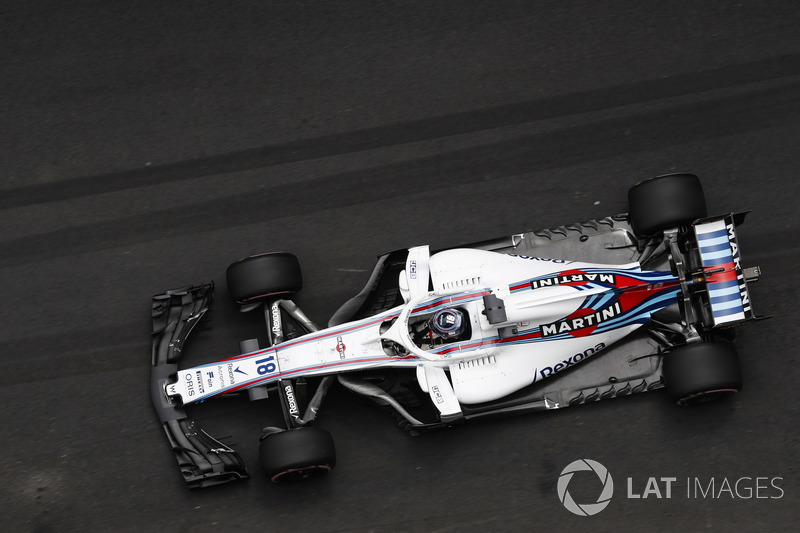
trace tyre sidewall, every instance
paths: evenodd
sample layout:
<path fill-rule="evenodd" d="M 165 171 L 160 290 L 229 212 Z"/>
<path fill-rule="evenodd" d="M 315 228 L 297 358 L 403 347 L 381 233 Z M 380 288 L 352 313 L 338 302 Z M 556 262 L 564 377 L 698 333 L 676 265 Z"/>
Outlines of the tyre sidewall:
<path fill-rule="evenodd" d="M 690 344 L 676 348 L 665 354 L 663 364 L 663 376 L 667 390 L 674 400 L 682 404 L 689 403 L 692 398 L 715 392 L 738 392 L 742 386 L 742 377 L 738 357 L 734 346 L 727 342 L 716 341 Z"/>
<path fill-rule="evenodd" d="M 266 476 L 274 481 L 279 481 L 275 478 L 286 472 L 292 471 L 318 469 L 328 471 L 334 467 L 336 462 L 335 448 L 332 437 L 329 432 L 316 428 L 300 428 L 279 432 L 266 437 L 260 442 L 259 452 L 262 470 Z"/>
<path fill-rule="evenodd" d="M 649 179 L 639 183 L 629 190 L 629 219 L 636 235 L 650 236 L 671 227 L 686 225 L 707 215 L 705 198 L 700 180 L 695 174 L 672 174 Z"/>
<path fill-rule="evenodd" d="M 236 262 L 229 266 L 226 273 L 228 289 L 233 300 L 239 303 L 243 303 L 271 296 L 287 294 L 292 294 L 300 290 L 303 286 L 302 275 L 297 257 L 285 251 L 249 257 Z"/>

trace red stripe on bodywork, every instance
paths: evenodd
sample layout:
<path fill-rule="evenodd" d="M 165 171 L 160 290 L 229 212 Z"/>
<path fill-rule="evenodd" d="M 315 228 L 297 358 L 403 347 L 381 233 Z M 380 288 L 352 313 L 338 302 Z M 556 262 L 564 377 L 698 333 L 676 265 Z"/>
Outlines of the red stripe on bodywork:
<path fill-rule="evenodd" d="M 736 280 L 737 278 L 737 273 L 735 268 L 735 264 L 731 261 L 730 261 L 720 265 L 706 266 L 704 270 L 707 274 L 711 270 L 717 270 L 721 268 L 725 270 L 716 272 L 707 275 L 706 282 L 711 284 Z"/>
<path fill-rule="evenodd" d="M 484 291 L 477 293 L 473 293 L 451 298 L 447 298 L 447 297 L 435 300 L 427 305 L 413 309 L 411 313 L 419 313 L 423 311 L 449 303 L 455 303 L 463 300 L 481 297 L 487 295 L 491 293 L 491 291 Z"/>
<path fill-rule="evenodd" d="M 726 270 L 731 270 L 735 269 L 735 264 L 731 261 L 727 261 L 719 264 L 709 264 L 704 266 L 704 270 L 707 271 L 711 269 L 716 269 L 723 268 Z M 719 258 L 722 259 L 730 259 L 729 257 L 727 258 Z"/>
<path fill-rule="evenodd" d="M 387 356 L 356 360 L 346 360 L 323 364 L 311 367 L 307 367 L 279 373 L 259 379 L 244 383 L 235 387 L 221 391 L 217 394 L 224 394 L 232 392 L 251 386 L 256 385 L 264 381 L 279 379 L 300 372 L 310 372 L 322 369 L 330 368 L 343 365 L 363 363 L 380 362 L 390 360 L 399 360 L 414 359 L 413 354 L 408 356 L 396 357 Z"/>
<path fill-rule="evenodd" d="M 733 281 L 737 280 L 737 272 L 734 270 L 724 270 L 726 271 L 718 272 L 712 274 L 706 278 L 706 283 L 710 284 Z"/>

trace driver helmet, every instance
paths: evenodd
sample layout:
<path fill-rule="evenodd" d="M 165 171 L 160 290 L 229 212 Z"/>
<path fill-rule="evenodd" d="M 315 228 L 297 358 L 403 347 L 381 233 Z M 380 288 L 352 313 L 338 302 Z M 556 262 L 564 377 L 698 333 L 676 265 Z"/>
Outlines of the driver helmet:
<path fill-rule="evenodd" d="M 458 336 L 464 332 L 465 326 L 465 317 L 462 311 L 455 309 L 442 309 L 435 314 L 431 320 L 431 329 L 441 336 L 446 338 Z"/>

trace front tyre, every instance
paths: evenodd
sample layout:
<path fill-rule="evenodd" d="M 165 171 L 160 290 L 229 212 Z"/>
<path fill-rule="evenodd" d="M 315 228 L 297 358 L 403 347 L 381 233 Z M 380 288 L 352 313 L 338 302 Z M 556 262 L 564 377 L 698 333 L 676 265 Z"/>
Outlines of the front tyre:
<path fill-rule="evenodd" d="M 692 174 L 670 174 L 642 181 L 629 190 L 629 220 L 637 236 L 653 236 L 666 229 L 673 227 L 687 225 L 707 215 L 706 203 L 702 186 L 698 177 Z"/>
<path fill-rule="evenodd" d="M 663 362 L 663 374 L 666 390 L 678 405 L 688 406 L 713 400 L 739 392 L 742 386 L 742 377 L 737 352 L 730 342 L 715 341 L 689 344 L 675 348 L 665 354 Z"/>
<path fill-rule="evenodd" d="M 230 294 L 234 301 L 240 304 L 246 304 L 263 298 L 284 295 L 290 295 L 300 290 L 303 285 L 302 275 L 299 262 L 295 255 L 285 252 L 277 252 L 248 257 L 240 260 L 230 265 L 227 270 L 227 284 Z"/>
<path fill-rule="evenodd" d="M 262 438 L 259 449 L 260 460 L 263 473 L 274 483 L 293 480 L 302 480 L 328 473 L 332 470 L 336 463 L 335 447 L 330 433 L 321 429 L 309 427 L 304 427 L 279 432 L 268 435 Z"/>

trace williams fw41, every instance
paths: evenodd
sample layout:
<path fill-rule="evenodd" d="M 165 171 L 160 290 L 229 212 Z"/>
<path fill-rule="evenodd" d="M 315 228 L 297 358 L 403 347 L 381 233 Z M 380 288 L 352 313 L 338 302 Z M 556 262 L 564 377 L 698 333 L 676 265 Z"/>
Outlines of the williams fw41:
<path fill-rule="evenodd" d="M 241 341 L 240 354 L 187 369 L 177 368 L 188 335 L 211 305 L 213 284 L 204 284 L 166 292 L 153 298 L 152 399 L 188 486 L 202 487 L 248 477 L 240 455 L 199 428 L 182 407 L 222 394 L 245 392 L 252 400 L 275 399 L 282 405 L 284 424 L 263 429 L 259 452 L 262 470 L 273 481 L 304 478 L 330 471 L 336 463 L 332 435 L 313 424 L 329 386 L 338 384 L 391 410 L 412 434 L 490 416 L 560 408 L 662 388 L 679 405 L 689 405 L 736 393 L 743 383 L 733 339 L 735 326 L 758 320 L 751 305 L 749 285 L 761 275 L 758 267 L 743 268 L 736 231 L 746 214 L 737 213 L 708 217 L 701 183 L 695 175 L 673 174 L 640 182 L 629 190 L 629 213 L 437 251 L 422 246 L 381 254 L 365 288 L 341 307 L 321 330 L 290 299 L 303 285 L 298 259 L 290 253 L 258 254 L 233 263 L 227 270 L 228 291 L 243 311 L 262 311 L 267 325 L 260 338 Z"/>

